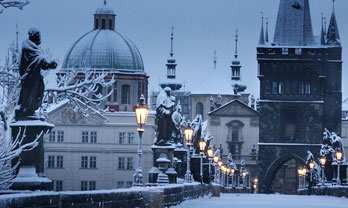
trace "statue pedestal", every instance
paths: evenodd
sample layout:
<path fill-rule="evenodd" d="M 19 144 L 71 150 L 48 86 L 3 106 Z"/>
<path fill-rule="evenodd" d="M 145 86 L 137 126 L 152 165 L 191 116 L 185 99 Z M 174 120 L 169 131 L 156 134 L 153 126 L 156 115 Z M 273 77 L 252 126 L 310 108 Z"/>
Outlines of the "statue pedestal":
<path fill-rule="evenodd" d="M 11 189 L 16 190 L 52 190 L 52 181 L 44 175 L 44 158 L 43 137 L 46 133 L 54 127 L 54 125 L 44 121 L 36 120 L 25 120 L 23 121 L 18 121 L 11 124 L 10 126 L 12 130 L 12 138 L 16 138 L 19 133 L 19 138 L 22 138 L 23 134 L 25 136 L 22 144 L 31 143 L 42 131 L 42 133 L 38 141 L 38 146 L 30 151 L 23 151 L 20 156 L 12 161 L 12 165 L 15 165 L 20 158 L 20 163 L 18 168 L 16 172 L 17 176 L 15 179 Z"/>
<path fill-rule="evenodd" d="M 149 173 L 149 184 L 157 184 L 158 178 L 161 180 L 168 177 L 169 176 L 163 177 L 169 169 L 170 171 L 168 172 L 170 176 L 168 179 L 169 179 L 169 183 L 175 183 L 176 181 L 176 174 L 175 169 L 173 172 L 173 161 L 174 155 L 173 153 L 176 147 L 172 145 L 159 146 L 157 145 L 152 145 L 151 148 L 153 151 L 153 160 L 154 162 L 153 167 Z M 168 165 L 164 166 L 160 164 L 163 159 L 169 160 Z M 158 168 L 161 172 L 160 174 L 158 170 Z"/>
<path fill-rule="evenodd" d="M 180 178 L 184 179 L 185 176 L 187 163 L 185 162 L 186 160 L 187 150 L 185 149 L 181 146 L 182 147 L 176 147 L 176 149 L 174 151 L 174 157 L 178 159 L 176 169 L 175 169 L 177 173 L 177 177 Z"/>

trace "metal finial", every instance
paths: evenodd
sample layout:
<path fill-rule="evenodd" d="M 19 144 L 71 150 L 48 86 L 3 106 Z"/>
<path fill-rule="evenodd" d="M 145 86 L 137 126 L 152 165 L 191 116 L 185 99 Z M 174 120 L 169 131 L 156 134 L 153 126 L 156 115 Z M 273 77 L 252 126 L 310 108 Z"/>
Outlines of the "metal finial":
<path fill-rule="evenodd" d="M 173 46 L 174 32 L 174 26 L 172 26 L 171 29 L 171 47 L 170 56 L 173 57 Z"/>
<path fill-rule="evenodd" d="M 217 53 L 215 49 L 214 51 L 214 69 L 216 69 L 217 59 Z"/>
<path fill-rule="evenodd" d="M 238 29 L 236 29 L 235 42 L 236 42 L 235 47 L 235 54 L 234 55 L 237 60 L 238 54 Z"/>

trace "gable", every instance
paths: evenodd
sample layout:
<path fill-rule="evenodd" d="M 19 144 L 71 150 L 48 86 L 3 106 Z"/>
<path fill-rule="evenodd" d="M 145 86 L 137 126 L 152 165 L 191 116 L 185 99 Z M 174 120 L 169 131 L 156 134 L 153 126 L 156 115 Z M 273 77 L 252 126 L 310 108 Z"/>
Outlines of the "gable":
<path fill-rule="evenodd" d="M 238 100 L 234 100 L 230 102 L 213 111 L 209 113 L 209 116 L 258 116 L 258 112 Z"/>
<path fill-rule="evenodd" d="M 71 110 L 69 104 L 70 103 L 65 103 L 65 104 L 52 111 L 48 113 L 48 116 L 47 121 L 54 124 L 55 125 L 101 125 L 105 123 L 106 119 L 102 116 L 98 114 L 89 114 L 89 116 L 85 117 L 80 113 L 76 113 L 72 111 Z"/>

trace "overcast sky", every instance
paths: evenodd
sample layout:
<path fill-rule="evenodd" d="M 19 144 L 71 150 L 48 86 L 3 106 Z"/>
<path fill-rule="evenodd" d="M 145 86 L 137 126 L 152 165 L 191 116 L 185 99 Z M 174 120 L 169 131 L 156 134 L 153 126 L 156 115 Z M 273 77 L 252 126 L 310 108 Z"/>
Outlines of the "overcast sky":
<path fill-rule="evenodd" d="M 175 28 L 174 55 L 177 60 L 177 78 L 186 83 L 187 89 L 194 89 L 213 67 L 213 51 L 217 50 L 217 69 L 229 79 L 230 75 L 230 67 L 234 52 L 234 37 L 236 28 L 239 28 L 239 57 L 242 67 L 242 79 L 248 86 L 247 91 L 259 97 L 259 82 L 256 76 L 257 67 L 256 50 L 260 28 L 260 12 L 264 12 L 265 16 L 269 18 L 270 34 L 270 39 L 273 40 L 274 28 L 280 0 L 159 0 L 108 0 L 107 3 L 116 11 L 116 30 L 134 42 L 142 55 L 146 71 L 150 77 L 150 90 L 158 88 L 159 80 L 164 80 L 166 73 L 166 61 L 169 56 L 170 44 L 170 29 L 173 24 Z M 0 36 L 1 43 L 0 48 L 0 56 L 2 60 L 6 53 L 8 46 L 15 38 L 15 26 L 18 21 L 20 31 L 19 38 L 20 44 L 27 36 L 27 30 L 34 26 L 40 29 L 42 33 L 42 48 L 49 48 L 54 57 L 59 60 L 59 67 L 61 67 L 65 55 L 70 46 L 83 34 L 93 29 L 93 14 L 96 8 L 102 5 L 103 0 L 31 0 L 30 4 L 25 7 L 23 11 L 13 8 L 5 9 L 0 16 L 0 25 L 1 29 Z M 343 50 L 343 98 L 348 98 L 348 67 L 346 62 L 348 45 L 348 25 L 347 18 L 348 0 L 336 0 L 336 13 Z M 315 35 L 319 35 L 321 22 L 321 11 L 329 20 L 332 10 L 332 0 L 310 0 L 313 29 Z"/>

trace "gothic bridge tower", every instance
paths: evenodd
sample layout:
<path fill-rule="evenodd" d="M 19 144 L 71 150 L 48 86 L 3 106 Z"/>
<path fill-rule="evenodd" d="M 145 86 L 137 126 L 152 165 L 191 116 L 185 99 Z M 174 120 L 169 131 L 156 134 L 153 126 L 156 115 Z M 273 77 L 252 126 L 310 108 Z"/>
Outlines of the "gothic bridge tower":
<path fill-rule="evenodd" d="M 259 44 L 257 48 L 258 72 L 258 77 L 260 81 L 260 102 L 259 157 L 260 179 L 260 191 L 268 193 L 273 191 L 277 185 L 282 187 L 284 192 L 290 193 L 296 190 L 297 179 L 296 172 L 291 174 L 283 173 L 279 175 L 280 169 L 284 168 L 284 164 L 290 166 L 289 161 L 293 161 L 291 171 L 295 171 L 299 167 L 303 166 L 308 150 L 318 157 L 324 127 L 337 133 L 341 133 L 341 109 L 342 95 L 341 91 L 342 59 L 340 39 L 334 11 L 332 13 L 331 19 L 328 27 L 327 34 L 325 34 L 326 28 L 321 28 L 321 38 L 316 38 L 313 34 L 310 13 L 309 0 L 280 0 L 280 2 L 273 43 L 268 43 L 268 27 L 266 31 L 267 37 L 264 37 L 264 29 L 262 25 Z M 276 185 L 274 179 L 279 176 L 285 179 Z"/>

